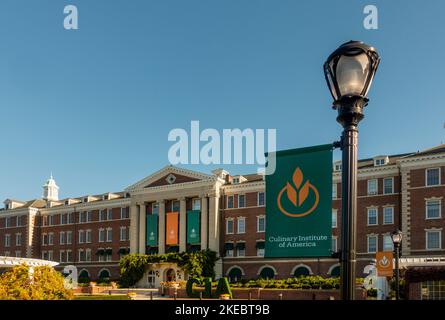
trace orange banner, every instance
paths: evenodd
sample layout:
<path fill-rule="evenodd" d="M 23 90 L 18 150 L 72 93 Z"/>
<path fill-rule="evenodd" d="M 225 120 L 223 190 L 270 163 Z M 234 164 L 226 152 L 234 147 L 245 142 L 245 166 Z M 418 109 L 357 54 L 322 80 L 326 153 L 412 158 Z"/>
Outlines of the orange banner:
<path fill-rule="evenodd" d="M 392 276 L 393 274 L 393 253 L 389 251 L 384 251 L 386 252 L 377 252 L 376 255 L 376 265 L 379 277 Z"/>
<path fill-rule="evenodd" d="M 169 245 L 178 245 L 179 241 L 178 240 L 179 212 L 171 212 L 166 214 L 166 244 Z"/>

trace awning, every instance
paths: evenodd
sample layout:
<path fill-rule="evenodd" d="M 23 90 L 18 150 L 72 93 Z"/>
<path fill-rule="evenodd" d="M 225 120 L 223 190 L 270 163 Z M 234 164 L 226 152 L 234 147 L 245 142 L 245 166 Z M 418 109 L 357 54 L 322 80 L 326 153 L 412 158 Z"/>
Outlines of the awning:
<path fill-rule="evenodd" d="M 112 250 L 113 249 L 109 248 L 105 250 L 105 254 L 110 255 L 112 254 Z"/>
<path fill-rule="evenodd" d="M 174 253 L 179 252 L 179 246 L 169 246 L 166 251 L 168 253 Z"/>
<path fill-rule="evenodd" d="M 128 254 L 130 250 L 128 249 L 130 248 L 120 248 L 118 252 L 120 254 Z"/>
<path fill-rule="evenodd" d="M 225 250 L 233 250 L 234 248 L 234 244 L 232 243 L 225 243 L 225 247 L 224 245 Z"/>
<path fill-rule="evenodd" d="M 245 242 L 237 242 L 236 245 L 237 250 L 241 250 L 245 249 Z"/>
<path fill-rule="evenodd" d="M 265 242 L 263 241 L 258 241 L 256 244 L 256 248 L 259 249 L 264 249 L 265 247 Z"/>
<path fill-rule="evenodd" d="M 105 252 L 105 250 L 103 249 L 99 249 L 96 251 L 96 255 L 103 255 Z"/>

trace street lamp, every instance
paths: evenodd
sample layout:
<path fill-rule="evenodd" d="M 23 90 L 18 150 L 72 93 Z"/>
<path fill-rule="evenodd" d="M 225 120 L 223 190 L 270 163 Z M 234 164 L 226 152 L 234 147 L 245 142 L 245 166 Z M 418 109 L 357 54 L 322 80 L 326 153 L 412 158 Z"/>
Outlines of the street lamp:
<path fill-rule="evenodd" d="M 402 232 L 399 230 L 395 230 L 391 235 L 392 240 L 394 245 L 395 255 L 395 278 L 396 283 L 395 287 L 396 295 L 396 300 L 399 300 L 400 296 L 399 291 L 399 275 L 400 277 L 399 269 L 399 265 L 400 247 L 402 239 Z"/>
<path fill-rule="evenodd" d="M 341 139 L 342 159 L 342 219 L 341 258 L 341 297 L 345 300 L 354 300 L 355 296 L 356 235 L 357 181 L 357 165 L 358 123 L 364 118 L 363 109 L 368 103 L 367 95 L 379 63 L 380 59 L 375 49 L 361 42 L 351 41 L 342 45 L 330 55 L 324 65 L 324 71 L 327 84 L 334 99 L 333 106 L 338 112 L 337 120 L 344 128 Z"/>

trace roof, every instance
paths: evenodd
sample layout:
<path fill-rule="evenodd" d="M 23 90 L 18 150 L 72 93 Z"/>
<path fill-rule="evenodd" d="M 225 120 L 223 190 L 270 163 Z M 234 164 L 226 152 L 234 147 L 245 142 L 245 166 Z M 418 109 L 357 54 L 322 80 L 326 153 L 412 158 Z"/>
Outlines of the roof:
<path fill-rule="evenodd" d="M 441 153 L 445 153 L 445 144 L 442 144 L 422 151 L 418 151 L 415 153 L 413 153 L 409 156 L 407 157 L 413 157 L 431 155 Z"/>

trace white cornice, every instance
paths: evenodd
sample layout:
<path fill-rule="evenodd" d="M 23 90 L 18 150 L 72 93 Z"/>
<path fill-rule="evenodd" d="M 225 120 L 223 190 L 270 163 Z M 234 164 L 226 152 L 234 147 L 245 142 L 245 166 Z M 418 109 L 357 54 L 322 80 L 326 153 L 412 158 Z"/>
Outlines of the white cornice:
<path fill-rule="evenodd" d="M 111 207 L 129 206 L 131 202 L 131 198 L 122 198 L 118 199 L 108 200 L 93 202 L 75 204 L 68 206 L 63 205 L 55 207 L 47 208 L 43 208 L 39 210 L 43 214 L 54 214 L 63 213 L 76 212 L 92 210 L 97 209 L 103 209 Z"/>
<path fill-rule="evenodd" d="M 124 190 L 132 192 L 137 190 L 142 189 L 148 185 L 158 180 L 164 176 L 170 173 L 175 174 L 175 173 L 200 180 L 211 180 L 216 181 L 218 177 L 210 175 L 195 171 L 177 167 L 175 166 L 169 165 L 141 180 L 130 186 Z"/>
<path fill-rule="evenodd" d="M 440 153 L 436 154 L 420 156 L 412 156 L 407 158 L 403 158 L 396 161 L 400 163 L 401 167 L 407 167 L 421 165 L 429 165 L 433 164 L 444 163 L 445 155 L 445 153 Z"/>
<path fill-rule="evenodd" d="M 253 182 L 241 184 L 229 185 L 225 185 L 220 188 L 226 193 L 226 194 L 238 192 L 260 191 L 265 191 L 265 181 L 256 181 L 258 182 Z"/>

